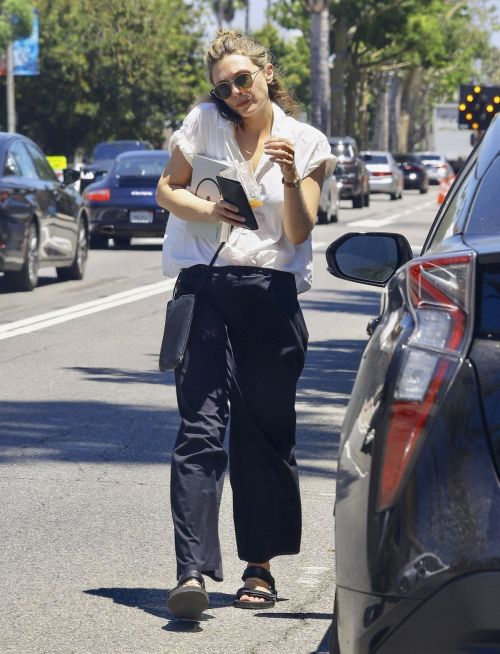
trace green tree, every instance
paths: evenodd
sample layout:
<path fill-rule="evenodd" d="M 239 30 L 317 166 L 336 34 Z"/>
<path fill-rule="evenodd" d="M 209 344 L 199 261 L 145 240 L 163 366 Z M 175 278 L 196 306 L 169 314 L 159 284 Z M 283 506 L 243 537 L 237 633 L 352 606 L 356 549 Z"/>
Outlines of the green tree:
<path fill-rule="evenodd" d="M 29 0 L 2 0 L 0 3 L 0 51 L 4 51 L 9 43 L 19 38 L 24 38 L 30 35 L 32 29 L 33 13 L 33 3 Z"/>
<path fill-rule="evenodd" d="M 37 0 L 40 17 L 40 76 L 17 79 L 18 98 L 17 102 L 19 131 L 28 134 L 50 152 L 72 155 L 77 147 L 89 151 L 97 141 L 121 138 L 138 138 L 151 140 L 156 145 L 161 143 L 165 120 L 174 122 L 183 117 L 196 95 L 206 88 L 203 71 L 199 6 L 180 4 L 175 0 L 89 0 L 84 4 L 66 0 Z"/>
<path fill-rule="evenodd" d="M 289 90 L 293 93 L 299 103 L 303 105 L 307 111 L 310 107 L 311 94 L 310 89 L 310 49 L 308 41 L 304 36 L 300 35 L 292 39 L 285 40 L 280 36 L 276 27 L 269 23 L 251 35 L 268 48 L 274 57 L 274 63 L 278 66 L 284 82 Z"/>

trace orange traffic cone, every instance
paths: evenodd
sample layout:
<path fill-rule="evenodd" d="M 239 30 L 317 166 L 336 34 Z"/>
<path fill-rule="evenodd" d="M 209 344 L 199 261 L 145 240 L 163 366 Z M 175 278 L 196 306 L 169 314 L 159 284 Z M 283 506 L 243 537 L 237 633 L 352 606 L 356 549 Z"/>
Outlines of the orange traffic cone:
<path fill-rule="evenodd" d="M 455 178 L 455 175 L 450 175 L 443 179 L 440 183 L 439 191 L 437 199 L 438 205 L 443 203 L 448 192 Z"/>

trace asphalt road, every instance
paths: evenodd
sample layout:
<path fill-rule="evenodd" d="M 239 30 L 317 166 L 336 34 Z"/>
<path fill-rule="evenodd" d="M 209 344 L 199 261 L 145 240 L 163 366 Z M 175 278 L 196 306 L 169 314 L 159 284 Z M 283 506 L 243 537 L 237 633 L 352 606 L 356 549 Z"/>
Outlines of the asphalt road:
<path fill-rule="evenodd" d="M 236 610 L 230 606 L 244 566 L 237 558 L 231 518 L 231 493 L 227 482 L 221 507 L 220 534 L 224 554 L 225 580 L 219 584 L 207 580 L 212 603 L 203 621 L 190 624 L 173 621 L 166 608 L 167 591 L 175 582 L 175 564 L 169 502 L 169 460 L 178 422 L 172 374 L 156 370 L 165 309 L 173 284 L 161 277 L 159 241 L 135 242 L 130 250 L 91 251 L 84 281 L 59 283 L 53 270 L 43 271 L 39 286 L 33 293 L 8 293 L 0 286 L 0 485 L 2 501 L 0 511 L 0 653 L 5 654 L 172 654 L 221 652 L 239 654 L 275 653 L 302 654 L 327 651 L 335 582 L 333 524 L 336 456 L 342 419 L 366 337 L 366 322 L 378 313 L 379 290 L 338 281 L 327 273 L 324 253 L 328 244 L 345 231 L 397 231 L 406 234 L 416 252 L 437 209 L 435 186 L 427 196 L 408 191 L 402 201 L 392 202 L 382 196 L 372 196 L 371 207 L 356 211 L 343 201 L 339 224 L 317 226 L 314 231 L 315 271 L 313 290 L 300 297 L 311 336 L 307 364 L 298 389 L 298 452 L 303 500 L 304 531 L 301 554 L 276 560 L 272 569 L 281 599 L 273 610 L 256 612 Z"/>

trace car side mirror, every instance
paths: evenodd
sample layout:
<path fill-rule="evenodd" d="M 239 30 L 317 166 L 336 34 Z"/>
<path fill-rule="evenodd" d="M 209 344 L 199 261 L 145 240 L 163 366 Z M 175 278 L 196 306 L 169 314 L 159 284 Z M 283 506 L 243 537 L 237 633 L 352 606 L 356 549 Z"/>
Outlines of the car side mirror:
<path fill-rule="evenodd" d="M 67 168 L 63 170 L 63 182 L 66 186 L 74 183 L 80 180 L 80 171 L 75 169 Z"/>
<path fill-rule="evenodd" d="M 404 236 L 394 233 L 348 233 L 331 243 L 327 250 L 326 255 L 328 270 L 331 274 L 341 279 L 383 287 L 402 265 L 414 257 L 409 243 Z"/>

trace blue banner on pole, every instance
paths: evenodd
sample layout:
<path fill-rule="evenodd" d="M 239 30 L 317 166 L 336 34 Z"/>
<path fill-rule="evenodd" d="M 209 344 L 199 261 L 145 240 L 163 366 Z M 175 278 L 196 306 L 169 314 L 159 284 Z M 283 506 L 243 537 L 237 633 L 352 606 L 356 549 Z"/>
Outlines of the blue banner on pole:
<path fill-rule="evenodd" d="M 39 24 L 38 11 L 34 9 L 32 34 L 29 37 L 17 40 L 13 42 L 13 71 L 14 75 L 30 76 L 39 74 Z"/>

